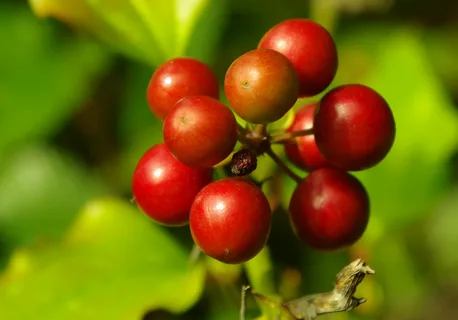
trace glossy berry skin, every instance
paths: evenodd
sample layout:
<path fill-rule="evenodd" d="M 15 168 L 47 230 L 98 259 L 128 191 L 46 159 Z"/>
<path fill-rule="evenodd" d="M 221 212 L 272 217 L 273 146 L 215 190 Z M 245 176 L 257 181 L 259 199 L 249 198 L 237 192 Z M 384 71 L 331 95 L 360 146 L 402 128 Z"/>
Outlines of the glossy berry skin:
<path fill-rule="evenodd" d="M 190 220 L 190 227 L 193 239 L 199 248 L 207 255 L 222 262 L 230 264 L 236 264 L 248 261 L 260 252 L 266 243 L 270 233 L 271 221 L 271 210 L 267 199 L 259 187 L 242 177 L 232 177 L 213 182 L 205 187 L 196 197 L 191 209 Z"/>
<path fill-rule="evenodd" d="M 285 144 L 285 152 L 288 159 L 297 167 L 310 172 L 311 170 L 325 167 L 333 167 L 333 165 L 325 158 L 316 145 L 314 134 L 302 136 L 294 138 L 295 143 Z M 313 126 L 313 120 L 316 107 L 316 103 L 308 104 L 302 107 L 296 112 L 294 120 L 290 127 L 285 131 L 290 132 L 311 129 Z"/>
<path fill-rule="evenodd" d="M 166 116 L 175 103 L 184 97 L 192 95 L 204 95 L 219 99 L 219 86 L 217 78 L 209 66 L 195 59 L 186 57 L 180 57 L 168 61 L 159 66 L 152 76 L 147 89 L 147 100 L 149 107 L 155 116 L 164 121 Z"/>
<path fill-rule="evenodd" d="M 357 179 L 343 170 L 331 168 L 322 168 L 311 172 L 296 188 L 291 199 L 289 210 L 290 214 L 290 219 L 294 232 L 303 243 L 319 251 L 338 250 L 349 246 L 356 242 L 364 233 L 369 219 L 369 202 L 368 195 L 363 186 Z"/>
<path fill-rule="evenodd" d="M 314 120 L 314 130 L 316 142 L 319 149 L 330 162 L 343 169 L 352 171 L 361 170 L 374 166 L 384 158 L 392 147 L 395 136 L 395 122 L 392 112 L 387 103 L 377 92 L 366 86 L 359 84 L 350 84 L 335 88 L 329 92 L 320 100 Z"/>
<path fill-rule="evenodd" d="M 191 166 L 200 166 L 205 167 L 212 166 L 220 162 L 230 155 L 237 141 L 238 129 L 236 120 L 230 109 L 216 99 L 204 96 L 189 96 L 182 99 L 173 107 L 164 121 L 163 130 L 164 142 L 171 151 L 180 161 Z"/>
<path fill-rule="evenodd" d="M 333 39 L 329 32 L 319 24 L 313 21 L 306 19 L 290 19 L 282 22 L 274 26 L 264 35 L 257 48 L 266 48 L 275 50 L 283 54 L 291 61 L 295 68 L 299 77 L 300 85 L 299 95 L 302 97 L 309 96 L 313 96 L 321 92 L 328 87 L 336 74 L 338 63 L 337 50 Z"/>
<path fill-rule="evenodd" d="M 290 61 L 283 55 L 273 50 L 267 49 L 256 49 L 248 52 L 236 59 L 227 70 L 224 83 L 224 88 L 228 102 L 234 111 L 242 118 L 247 121 L 252 123 L 263 124 L 275 121 L 281 118 L 293 106 L 297 99 L 299 86 L 297 75 Z"/>
<path fill-rule="evenodd" d="M 138 163 L 133 175 L 132 186 L 133 195 L 136 203 L 142 211 L 155 221 L 161 224 L 171 226 L 177 226 L 186 225 L 189 220 L 189 214 L 192 203 L 198 192 L 206 185 L 212 181 L 212 168 L 196 168 L 188 166 L 182 163 L 175 158 L 168 149 L 165 144 L 161 143 L 154 146 L 147 151 L 142 157 Z"/>

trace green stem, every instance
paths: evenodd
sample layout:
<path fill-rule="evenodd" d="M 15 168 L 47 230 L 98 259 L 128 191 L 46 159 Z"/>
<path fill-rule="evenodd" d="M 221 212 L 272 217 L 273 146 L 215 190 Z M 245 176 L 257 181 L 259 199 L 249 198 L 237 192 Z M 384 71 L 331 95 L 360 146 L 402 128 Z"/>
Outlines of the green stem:
<path fill-rule="evenodd" d="M 281 134 L 275 136 L 271 136 L 270 143 L 275 144 L 281 144 L 288 143 L 291 139 L 296 137 L 309 135 L 313 135 L 313 129 L 304 129 L 306 130 L 302 130 L 291 132 L 285 132 Z"/>
<path fill-rule="evenodd" d="M 267 155 L 270 156 L 273 161 L 289 176 L 295 181 L 298 183 L 300 183 L 303 179 L 292 171 L 275 153 L 270 147 L 266 152 Z"/>
<path fill-rule="evenodd" d="M 252 133 L 253 135 L 257 137 L 261 137 L 263 138 L 267 136 L 267 125 L 265 124 L 257 124 L 254 129 Z"/>
<path fill-rule="evenodd" d="M 201 254 L 201 251 L 199 247 L 195 244 L 193 244 L 193 246 L 189 255 L 188 260 L 189 264 L 191 265 L 195 264 L 198 260 Z"/>

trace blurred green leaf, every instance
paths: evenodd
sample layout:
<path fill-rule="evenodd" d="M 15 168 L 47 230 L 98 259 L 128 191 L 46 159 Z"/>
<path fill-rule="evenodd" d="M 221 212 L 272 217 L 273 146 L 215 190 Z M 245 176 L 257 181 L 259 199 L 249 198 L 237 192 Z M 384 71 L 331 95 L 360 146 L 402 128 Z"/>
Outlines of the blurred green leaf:
<path fill-rule="evenodd" d="M 123 98 L 120 104 L 118 123 L 118 131 L 122 142 L 128 145 L 134 141 L 138 135 L 146 130 L 154 129 L 154 135 L 151 136 L 152 143 L 156 143 L 162 141 L 162 123 L 150 110 L 146 99 L 147 87 L 154 70 L 148 66 L 143 64 L 129 63 L 125 78 L 126 79 Z"/>
<path fill-rule="evenodd" d="M 262 315 L 253 320 L 294 320 L 294 318 L 286 309 L 281 307 L 281 306 L 277 301 L 273 301 L 261 294 L 262 295 L 256 295 L 255 298 L 257 302 L 259 307 L 262 311 Z"/>
<path fill-rule="evenodd" d="M 117 33 L 121 34 L 124 40 L 124 45 L 135 48 L 133 50 L 141 53 L 143 59 L 148 62 L 154 64 L 159 64 L 166 57 L 174 37 L 173 30 L 173 20 L 167 20 L 173 12 L 173 7 L 169 5 L 172 1 L 166 4 L 158 7 L 158 1 L 127 0 L 85 0 L 87 3 L 96 14 L 98 18 L 108 25 Z M 169 23 L 168 27 L 163 29 L 165 21 Z M 161 30 L 161 32 L 155 32 L 155 30 Z"/>
<path fill-rule="evenodd" d="M 120 176 L 121 189 L 127 190 L 131 188 L 131 183 L 132 175 L 136 165 L 143 154 L 152 146 L 163 141 L 162 132 L 162 121 L 153 115 L 148 106 L 146 100 L 146 89 L 152 74 L 153 70 L 149 67 L 142 64 L 137 64 L 131 63 L 127 72 L 125 92 L 123 101 L 121 101 L 117 126 L 123 148 L 120 156 L 113 165 L 113 172 Z"/>
<path fill-rule="evenodd" d="M 137 210 L 130 205 L 116 199 L 102 199 L 88 203 L 78 216 L 75 222 L 62 242 L 58 244 L 39 246 L 17 251 L 12 258 L 7 270 L 0 278 L 0 309 L 3 317 L 10 319 L 108 319 L 140 319 L 149 309 L 162 308 L 176 313 L 184 311 L 193 305 L 200 296 L 203 287 L 205 271 L 202 264 L 188 265 L 188 253 L 181 248 L 162 227 L 153 224 Z"/>
<path fill-rule="evenodd" d="M 2 163 L 0 167 L 0 237 L 4 252 L 2 258 L 7 258 L 7 254 L 15 247 L 26 244 L 40 237 L 49 237 L 53 238 L 60 237 L 71 222 L 80 206 L 90 198 L 101 193 L 102 189 L 96 178 L 68 157 L 48 147 L 40 146 L 32 146 L 20 150 Z"/>
<path fill-rule="evenodd" d="M 135 58 L 156 66 L 166 60 L 177 56 L 190 55 L 209 60 L 220 34 L 225 17 L 227 2 L 223 1 L 214 2 L 209 0 L 173 0 L 165 2 L 158 0 L 86 0 L 79 3 L 72 1 L 68 4 L 60 1 L 50 0 L 41 1 L 29 0 L 37 15 L 44 16 L 52 16 L 90 31 L 119 50 Z M 74 14 L 75 9 L 78 14 Z"/>
<path fill-rule="evenodd" d="M 456 272 L 458 268 L 458 255 L 455 253 L 458 246 L 458 233 L 455 231 L 458 224 L 458 188 L 455 187 L 453 191 L 448 194 L 439 205 L 425 221 L 424 226 L 424 234 L 428 251 L 432 257 L 430 261 L 435 273 L 436 278 L 443 286 L 450 286 L 451 282 L 458 283 L 458 276 Z"/>
<path fill-rule="evenodd" d="M 213 65 L 215 58 L 215 52 L 223 41 L 222 37 L 222 33 L 225 28 L 229 18 L 230 5 L 231 1 L 227 0 L 223 0 L 215 1 L 207 0 L 204 8 L 203 6 L 199 19 L 195 23 L 193 32 L 189 34 L 189 38 L 187 42 L 186 51 L 186 55 L 196 58 L 208 64 Z"/>
<path fill-rule="evenodd" d="M 376 243 L 372 248 L 374 253 L 371 259 L 371 266 L 377 271 L 376 276 L 383 288 L 385 294 L 384 305 L 385 312 L 396 310 L 410 315 L 414 318 L 422 317 L 423 313 L 418 307 L 430 293 L 428 293 L 428 280 L 426 276 L 419 272 L 418 264 L 416 265 L 415 259 L 407 249 L 404 241 L 400 235 L 391 235 Z"/>
<path fill-rule="evenodd" d="M 388 226 L 399 227 L 418 219 L 431 208 L 449 185 L 448 177 L 449 173 L 447 163 L 458 142 L 458 118 L 449 98 L 435 75 L 427 58 L 424 46 L 419 39 L 419 31 L 404 28 L 366 27 L 348 32 L 339 44 L 342 51 L 359 52 L 355 57 L 368 67 L 353 78 L 349 74 L 345 79 L 361 82 L 377 90 L 389 103 L 394 113 L 397 129 L 395 143 L 389 154 L 379 165 L 365 171 L 356 173 L 368 190 L 371 199 L 372 213 Z M 351 54 L 342 55 L 351 60 Z M 342 64 L 354 64 L 344 60 Z"/>
<path fill-rule="evenodd" d="M 87 1 L 75 0 L 67 0 L 63 2 L 60 0 L 28 0 L 30 6 L 35 15 L 41 18 L 45 18 L 52 17 L 58 19 L 71 27 L 77 27 L 85 31 L 93 32 L 99 38 L 103 41 L 112 46 L 118 51 L 130 56 L 135 57 L 139 60 L 143 58 L 142 52 L 137 48 L 132 45 L 124 45 L 127 40 L 125 35 L 112 28 L 98 17 L 97 13 L 91 8 Z"/>
<path fill-rule="evenodd" d="M 281 199 L 281 205 L 287 210 L 288 210 L 291 197 L 298 184 L 297 182 L 287 175 L 283 173 L 281 177 L 281 196 L 280 201 Z M 292 171 L 301 177 L 306 177 L 307 173 L 293 165 L 282 152 L 282 157 L 283 161 L 289 166 Z"/>
<path fill-rule="evenodd" d="M 458 30 L 454 27 L 447 29 L 443 28 L 427 29 L 422 38 L 430 61 L 437 73 L 445 83 L 448 86 L 456 93 L 458 90 L 458 65 L 456 62 L 456 55 L 458 51 Z"/>
<path fill-rule="evenodd" d="M 271 298 L 279 298 L 277 291 L 275 287 L 273 271 L 273 266 L 270 255 L 268 247 L 264 247 L 262 251 L 256 256 L 252 259 L 245 263 L 245 268 L 249 282 L 250 286 L 255 290 Z"/>
<path fill-rule="evenodd" d="M 6 149 L 15 147 L 17 143 L 32 138 L 45 136 L 56 131 L 71 114 L 90 94 L 97 79 L 105 70 L 109 61 L 108 56 L 99 45 L 82 38 L 67 38 L 58 34 L 48 21 L 39 21 L 21 5 L 14 6 L 4 2 L 0 6 L 0 27 L 4 36 L 0 57 L 3 62 L 0 66 L 0 128 L 2 135 L 0 141 L 0 153 Z"/>

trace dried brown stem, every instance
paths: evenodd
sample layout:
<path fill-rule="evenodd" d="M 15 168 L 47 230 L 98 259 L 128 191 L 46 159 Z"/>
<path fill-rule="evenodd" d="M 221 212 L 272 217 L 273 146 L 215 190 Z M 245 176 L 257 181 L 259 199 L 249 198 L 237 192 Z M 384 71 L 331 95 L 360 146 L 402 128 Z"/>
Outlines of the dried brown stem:
<path fill-rule="evenodd" d="M 300 183 L 303 179 L 292 171 L 275 153 L 270 147 L 266 150 L 266 154 L 271 157 L 272 160 L 287 174 L 294 180 L 298 183 Z"/>
<path fill-rule="evenodd" d="M 317 316 L 328 313 L 347 311 L 357 307 L 367 300 L 363 298 L 356 298 L 353 296 L 358 286 L 367 274 L 374 274 L 375 272 L 361 259 L 357 259 L 345 267 L 337 274 L 335 286 L 333 290 L 329 292 L 311 295 L 300 298 L 283 304 L 296 319 L 312 319 Z"/>
<path fill-rule="evenodd" d="M 366 275 L 376 273 L 361 259 L 357 259 L 342 269 L 336 276 L 336 282 L 333 290 L 329 292 L 310 295 L 305 296 L 282 304 L 278 304 L 259 293 L 251 291 L 256 298 L 266 304 L 277 307 L 280 312 L 285 312 L 294 319 L 299 320 L 313 320 L 318 316 L 323 314 L 347 311 L 357 307 L 366 301 L 366 299 L 353 297 L 358 285 L 362 282 Z"/>
<path fill-rule="evenodd" d="M 304 129 L 306 130 L 301 130 L 290 132 L 285 132 L 271 137 L 270 142 L 270 143 L 275 144 L 283 144 L 291 142 L 291 139 L 301 136 L 312 135 L 313 133 L 313 129 Z"/>
<path fill-rule="evenodd" d="M 250 290 L 250 286 L 244 285 L 243 287 L 242 285 L 241 296 L 241 301 L 240 316 L 240 320 L 245 320 L 246 318 L 246 292 L 249 288 Z"/>

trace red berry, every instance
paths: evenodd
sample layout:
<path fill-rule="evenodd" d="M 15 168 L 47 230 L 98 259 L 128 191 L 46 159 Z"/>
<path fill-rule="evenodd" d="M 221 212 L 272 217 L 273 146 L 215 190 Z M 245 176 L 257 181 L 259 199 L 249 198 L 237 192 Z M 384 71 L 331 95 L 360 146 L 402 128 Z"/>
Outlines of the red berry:
<path fill-rule="evenodd" d="M 275 51 L 267 49 L 256 49 L 248 52 L 241 56 L 233 62 L 227 71 L 225 78 L 224 87 L 229 104 L 238 115 L 245 120 L 252 123 L 267 123 L 275 121 L 281 118 L 293 106 L 297 99 L 299 85 L 297 75 L 290 61 L 283 55 Z"/>
<path fill-rule="evenodd" d="M 271 223 L 271 212 L 268 200 L 261 190 L 254 184 L 242 178 L 237 177 L 224 179 L 213 182 L 206 186 L 196 197 L 191 209 L 190 220 L 190 227 L 194 241 L 205 254 L 225 263 L 234 264 L 246 262 L 258 254 L 264 246 L 269 236 Z"/>
<path fill-rule="evenodd" d="M 142 157 L 138 163 L 133 175 L 132 188 L 135 201 L 142 211 L 158 223 L 171 226 L 178 226 L 187 224 L 189 219 L 189 212 L 193 201 L 197 193 L 206 185 L 212 181 L 212 168 L 195 168 L 186 165 L 177 160 L 163 143 L 154 146 L 147 151 Z"/>
<path fill-rule="evenodd" d="M 351 84 L 335 88 L 327 93 L 321 100 L 318 105 L 314 121 L 314 130 L 316 142 L 319 149 L 330 162 L 339 167 L 346 170 L 362 170 L 376 165 L 387 155 L 393 144 L 395 136 L 395 124 L 393 115 L 387 103 L 377 92 L 370 88 L 359 84 Z"/>
<path fill-rule="evenodd" d="M 298 238 L 304 243 L 317 250 L 336 250 L 352 245 L 362 236 L 367 226 L 369 215 L 369 202 L 368 195 L 363 185 L 354 177 L 343 170 L 331 168 L 322 168 L 311 172 L 298 186 L 294 192 L 289 206 L 291 224 Z"/>
<path fill-rule="evenodd" d="M 319 150 L 315 142 L 315 138 L 313 134 L 301 136 L 295 138 L 295 143 L 285 144 L 285 153 L 290 161 L 299 168 L 309 171 L 319 168 L 326 167 L 332 167 L 332 163 L 329 163 Z M 291 132 L 310 129 L 313 127 L 313 120 L 316 107 L 316 103 L 312 103 L 304 106 L 299 109 L 295 115 L 294 121 L 286 131 Z"/>
<path fill-rule="evenodd" d="M 338 62 L 337 51 L 333 38 L 327 30 L 319 24 L 313 21 L 305 19 L 291 19 L 282 22 L 272 27 L 262 38 L 258 46 L 260 48 L 266 48 L 275 50 L 283 54 L 291 61 L 295 68 L 299 77 L 300 85 L 299 96 L 312 96 L 318 94 L 328 87 L 336 74 Z"/>
<path fill-rule="evenodd" d="M 189 96 L 182 99 L 173 107 L 164 121 L 163 130 L 164 141 L 173 154 L 182 162 L 191 166 L 212 166 L 220 162 L 230 155 L 237 141 L 238 130 L 236 120 L 230 109 L 216 99 L 204 96 Z"/>
<path fill-rule="evenodd" d="M 204 63 L 192 58 L 182 57 L 169 60 L 158 67 L 152 76 L 147 89 L 147 101 L 150 108 L 154 115 L 160 119 L 163 120 L 177 101 L 184 97 L 192 95 L 204 95 L 219 99 L 219 86 L 218 81 L 212 70 Z"/>

